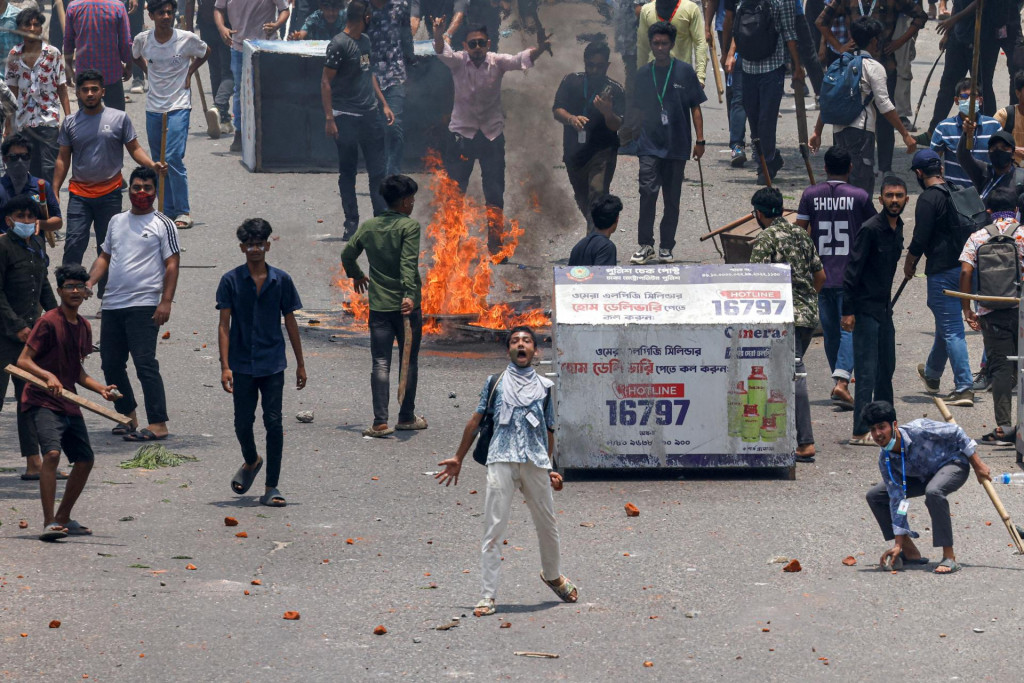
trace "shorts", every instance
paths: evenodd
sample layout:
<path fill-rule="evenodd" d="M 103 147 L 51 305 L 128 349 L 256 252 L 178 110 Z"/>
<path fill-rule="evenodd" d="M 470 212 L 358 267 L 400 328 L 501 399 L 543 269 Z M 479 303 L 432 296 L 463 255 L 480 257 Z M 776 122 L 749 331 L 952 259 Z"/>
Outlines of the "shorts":
<path fill-rule="evenodd" d="M 87 429 L 83 417 L 63 415 L 44 407 L 33 407 L 28 410 L 29 417 L 35 424 L 41 454 L 64 451 L 69 462 L 93 462 L 94 456 L 89 440 Z"/>

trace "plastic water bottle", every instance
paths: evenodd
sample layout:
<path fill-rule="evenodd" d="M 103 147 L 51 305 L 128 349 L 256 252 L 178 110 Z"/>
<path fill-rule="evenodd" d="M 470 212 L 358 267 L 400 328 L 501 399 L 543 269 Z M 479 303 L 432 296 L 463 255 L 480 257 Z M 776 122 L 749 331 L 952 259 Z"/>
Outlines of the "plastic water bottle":
<path fill-rule="evenodd" d="M 1024 472 L 1016 472 L 1014 473 L 1008 473 L 996 475 L 992 477 L 993 482 L 1009 485 L 1020 486 L 1024 486 Z"/>

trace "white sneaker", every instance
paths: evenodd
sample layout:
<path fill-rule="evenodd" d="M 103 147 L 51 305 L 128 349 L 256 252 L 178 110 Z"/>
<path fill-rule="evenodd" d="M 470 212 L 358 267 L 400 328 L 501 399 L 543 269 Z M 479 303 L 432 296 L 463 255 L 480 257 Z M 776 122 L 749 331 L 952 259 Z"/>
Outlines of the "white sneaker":
<path fill-rule="evenodd" d="M 141 94 L 145 92 L 144 81 L 139 80 L 135 80 L 132 85 L 130 89 L 130 93 L 137 94 Z"/>
<path fill-rule="evenodd" d="M 670 249 L 659 249 L 658 256 L 658 260 L 662 263 L 674 263 L 675 260 Z"/>
<path fill-rule="evenodd" d="M 653 246 L 647 245 L 641 245 L 631 258 L 629 262 L 636 265 L 640 265 L 657 262 L 658 258 Z"/>

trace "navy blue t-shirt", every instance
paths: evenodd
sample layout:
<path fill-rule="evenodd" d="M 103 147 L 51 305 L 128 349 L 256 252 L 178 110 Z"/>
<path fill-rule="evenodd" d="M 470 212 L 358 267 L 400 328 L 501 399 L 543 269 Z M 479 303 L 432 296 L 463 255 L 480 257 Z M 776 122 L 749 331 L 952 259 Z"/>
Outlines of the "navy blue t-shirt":
<path fill-rule="evenodd" d="M 642 112 L 642 121 L 637 152 L 639 156 L 653 156 L 665 159 L 686 160 L 691 157 L 692 146 L 690 110 L 704 102 L 707 98 L 693 68 L 687 63 L 673 58 L 671 66 L 663 68 L 656 67 L 653 61 L 636 71 L 635 104 Z M 662 119 L 662 109 L 667 115 L 667 126 Z M 663 100 L 659 101 L 659 95 L 664 91 Z"/>

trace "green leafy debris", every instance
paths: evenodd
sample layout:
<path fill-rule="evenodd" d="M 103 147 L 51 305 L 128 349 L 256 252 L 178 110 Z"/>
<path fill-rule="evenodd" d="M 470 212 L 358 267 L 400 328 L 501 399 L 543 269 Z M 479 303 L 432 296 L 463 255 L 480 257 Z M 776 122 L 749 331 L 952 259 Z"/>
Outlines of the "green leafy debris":
<path fill-rule="evenodd" d="M 193 462 L 199 460 L 196 457 L 173 453 L 161 444 L 149 444 L 140 446 L 131 460 L 121 462 L 119 467 L 123 469 L 141 468 L 146 469 L 155 469 L 165 467 L 176 467 L 185 462 Z"/>

